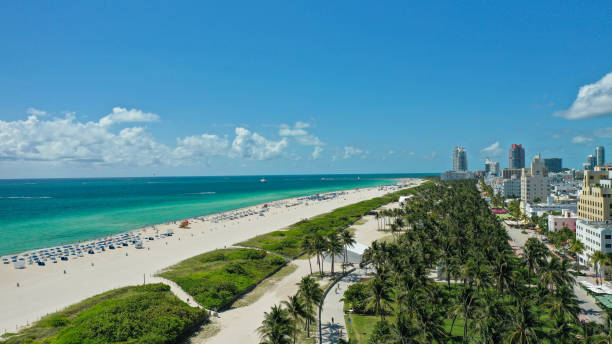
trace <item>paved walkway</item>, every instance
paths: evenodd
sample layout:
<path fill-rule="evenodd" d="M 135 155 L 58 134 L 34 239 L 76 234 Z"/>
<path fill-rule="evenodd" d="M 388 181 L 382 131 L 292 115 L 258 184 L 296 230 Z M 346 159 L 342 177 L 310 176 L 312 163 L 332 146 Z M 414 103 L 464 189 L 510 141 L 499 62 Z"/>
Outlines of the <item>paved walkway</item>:
<path fill-rule="evenodd" d="M 340 338 L 348 339 L 348 335 L 344 318 L 343 301 L 340 300 L 344 297 L 344 293 L 351 284 L 355 283 L 366 276 L 365 270 L 357 269 L 350 273 L 339 281 L 336 284 L 328 293 L 323 304 L 321 316 L 323 344 L 332 344 L 337 343 Z"/>
<path fill-rule="evenodd" d="M 192 296 L 186 292 L 178 285 L 174 282 L 164 278 L 157 276 L 148 278 L 150 279 L 146 282 L 149 284 L 154 283 L 162 283 L 170 286 L 171 292 L 175 294 L 178 298 L 188 304 L 192 307 L 203 308 L 200 304 L 196 302 Z"/>

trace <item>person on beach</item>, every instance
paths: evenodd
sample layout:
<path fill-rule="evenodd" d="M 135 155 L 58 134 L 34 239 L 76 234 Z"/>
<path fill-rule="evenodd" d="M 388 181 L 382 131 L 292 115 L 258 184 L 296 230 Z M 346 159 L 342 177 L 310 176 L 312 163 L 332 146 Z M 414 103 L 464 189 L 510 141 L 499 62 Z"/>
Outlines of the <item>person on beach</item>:
<path fill-rule="evenodd" d="M 18 281 L 16 285 L 18 286 L 16 287 L 20 287 L 20 285 Z"/>

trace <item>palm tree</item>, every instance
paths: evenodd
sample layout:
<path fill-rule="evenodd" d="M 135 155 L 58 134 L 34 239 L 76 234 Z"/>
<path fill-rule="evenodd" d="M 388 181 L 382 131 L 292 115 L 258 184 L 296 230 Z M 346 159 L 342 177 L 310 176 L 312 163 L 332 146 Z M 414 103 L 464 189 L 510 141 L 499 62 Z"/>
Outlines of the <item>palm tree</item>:
<path fill-rule="evenodd" d="M 511 264 L 511 260 L 505 255 L 501 255 L 497 257 L 493 263 L 493 273 L 498 290 L 500 294 L 503 294 L 505 288 L 509 288 L 513 282 L 512 280 L 513 278 L 512 274 L 513 268 Z"/>
<path fill-rule="evenodd" d="M 332 232 L 328 237 L 326 251 L 331 257 L 331 272 L 332 276 L 334 275 L 335 257 L 343 253 L 343 248 L 344 250 L 343 244 L 337 232 Z"/>
<path fill-rule="evenodd" d="M 303 302 L 304 308 L 306 312 L 305 320 L 305 324 L 308 338 L 309 336 L 310 323 L 314 320 L 315 310 L 315 306 L 319 305 L 322 300 L 323 291 L 316 281 L 310 276 L 305 276 L 298 284 L 298 297 L 300 297 Z"/>
<path fill-rule="evenodd" d="M 590 258 L 590 263 L 594 266 L 596 274 L 596 278 L 597 278 L 599 282 L 599 279 L 601 277 L 600 270 L 601 265 L 606 261 L 607 257 L 602 251 L 598 250 L 593 253 L 593 254 Z"/>
<path fill-rule="evenodd" d="M 512 313 L 512 318 L 508 326 L 506 342 L 510 344 L 525 344 L 538 343 L 545 337 L 545 333 L 542 330 L 542 325 L 539 321 L 536 315 L 532 310 L 531 304 L 524 301 L 519 304 L 519 306 Z"/>
<path fill-rule="evenodd" d="M 298 328 L 298 324 L 304 319 L 307 313 L 305 307 L 301 300 L 297 295 L 292 295 L 294 296 L 289 296 L 288 300 L 281 302 L 285 306 L 288 313 L 293 319 L 293 344 L 296 344 Z"/>
<path fill-rule="evenodd" d="M 551 317 L 557 319 L 565 321 L 568 317 L 574 321 L 578 321 L 578 316 L 580 312 L 579 301 L 571 288 L 567 286 L 562 286 L 549 296 L 549 300 L 546 303 Z"/>
<path fill-rule="evenodd" d="M 301 247 L 301 248 L 308 257 L 309 264 L 310 270 L 310 275 L 312 275 L 311 255 L 315 253 L 314 246 L 314 240 L 312 236 L 307 236 L 302 240 Z"/>
<path fill-rule="evenodd" d="M 367 309 L 373 310 L 375 314 L 381 316 L 381 320 L 384 320 L 384 316 L 388 309 L 388 306 L 392 300 L 391 291 L 391 284 L 387 276 L 386 272 L 382 271 L 377 271 L 376 275 L 370 282 L 369 287 L 370 291 L 370 295 L 367 300 Z"/>
<path fill-rule="evenodd" d="M 524 246 L 524 251 L 523 258 L 527 266 L 528 272 L 527 280 L 530 285 L 531 281 L 531 273 L 534 272 L 535 274 L 536 267 L 540 265 L 545 259 L 548 254 L 548 250 L 538 239 L 534 238 L 529 238 L 526 242 Z"/>
<path fill-rule="evenodd" d="M 584 251 L 585 247 L 583 243 L 579 240 L 573 239 L 569 248 L 569 252 L 571 253 L 574 258 L 576 262 L 576 267 L 579 273 L 580 269 L 580 265 L 578 261 L 578 255 L 582 254 Z"/>
<path fill-rule="evenodd" d="M 291 320 L 286 310 L 279 306 L 274 305 L 270 312 L 264 312 L 264 319 L 261 326 L 257 330 L 260 337 L 262 339 L 261 344 L 291 344 L 291 339 L 292 327 Z"/>
<path fill-rule="evenodd" d="M 317 257 L 317 262 L 321 276 L 323 276 L 323 257 L 326 250 L 326 245 L 327 247 L 326 240 L 319 234 L 315 234 L 313 238 L 313 249 Z"/>
<path fill-rule="evenodd" d="M 407 316 L 400 313 L 396 318 L 395 322 L 391 326 L 391 334 L 393 338 L 394 343 L 403 344 L 419 344 L 423 343 L 419 339 L 420 332 Z"/>
<path fill-rule="evenodd" d="M 345 266 L 347 263 L 347 256 L 348 252 L 347 252 L 349 247 L 354 247 L 355 243 L 356 245 L 355 235 L 354 233 L 348 230 L 343 230 L 340 235 L 340 238 L 341 242 L 344 246 L 344 261 L 342 267 L 343 265 L 343 274 L 344 272 Z"/>

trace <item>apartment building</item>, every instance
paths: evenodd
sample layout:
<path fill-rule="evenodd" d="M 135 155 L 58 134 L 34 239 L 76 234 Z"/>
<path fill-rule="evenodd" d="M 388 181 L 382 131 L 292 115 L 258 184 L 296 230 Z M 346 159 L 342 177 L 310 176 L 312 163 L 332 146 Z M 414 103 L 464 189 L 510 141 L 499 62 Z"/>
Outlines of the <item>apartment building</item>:
<path fill-rule="evenodd" d="M 607 221 L 612 220 L 612 165 L 596 166 L 594 171 L 585 171 L 582 189 L 579 196 L 578 207 L 578 218 L 587 221 Z"/>

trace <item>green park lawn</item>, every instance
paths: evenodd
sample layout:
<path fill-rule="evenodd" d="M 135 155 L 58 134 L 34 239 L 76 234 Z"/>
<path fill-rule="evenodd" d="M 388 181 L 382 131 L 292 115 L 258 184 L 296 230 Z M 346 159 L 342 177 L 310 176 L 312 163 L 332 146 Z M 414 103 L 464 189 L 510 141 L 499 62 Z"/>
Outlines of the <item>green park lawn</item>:
<path fill-rule="evenodd" d="M 286 260 L 278 256 L 261 250 L 248 248 L 233 248 L 231 249 L 221 249 L 199 255 L 185 260 L 164 270 L 159 276 L 173 281 L 189 294 L 193 296 L 196 301 L 205 308 L 219 310 L 229 307 L 239 296 L 250 290 L 266 277 L 286 264 Z"/>

